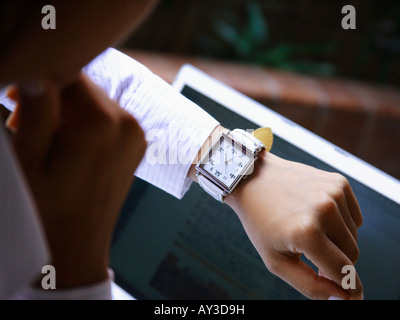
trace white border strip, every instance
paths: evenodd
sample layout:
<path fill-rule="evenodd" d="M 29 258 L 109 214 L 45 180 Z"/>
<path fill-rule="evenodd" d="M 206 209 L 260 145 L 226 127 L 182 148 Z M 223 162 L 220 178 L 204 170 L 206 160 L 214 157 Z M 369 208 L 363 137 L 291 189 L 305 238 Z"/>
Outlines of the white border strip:
<path fill-rule="evenodd" d="M 180 92 L 185 85 L 189 86 L 219 103 L 229 109 L 260 126 L 266 126 L 271 127 L 273 133 L 333 167 L 359 181 L 374 190 L 382 194 L 400 205 L 400 181 L 342 149 L 268 108 L 244 95 L 239 92 L 190 65 L 186 64 L 181 68 L 174 81 L 173 86 Z"/>

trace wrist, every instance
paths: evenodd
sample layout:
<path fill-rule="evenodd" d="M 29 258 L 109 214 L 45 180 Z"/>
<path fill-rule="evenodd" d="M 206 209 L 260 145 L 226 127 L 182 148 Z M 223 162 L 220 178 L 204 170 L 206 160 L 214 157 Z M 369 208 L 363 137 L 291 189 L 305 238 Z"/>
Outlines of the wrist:
<path fill-rule="evenodd" d="M 217 126 L 204 143 L 192 165 L 188 176 L 194 181 L 199 183 L 203 189 L 218 201 L 225 202 L 232 207 L 237 206 L 238 202 L 242 199 L 241 190 L 243 185 L 247 185 L 249 180 L 253 180 L 254 176 L 258 174 L 259 170 L 253 170 L 261 165 L 258 163 L 263 160 L 265 155 L 270 149 L 272 145 L 272 133 L 270 128 L 260 128 L 256 130 L 253 136 L 242 130 L 236 129 L 231 132 L 221 126 Z M 223 168 L 219 165 L 223 154 L 225 158 Z M 234 158 L 239 162 L 234 161 L 229 165 L 230 161 Z M 242 147 L 241 151 L 236 149 L 240 147 L 240 143 Z M 202 163 L 196 166 L 201 158 Z M 233 140 L 230 140 L 229 136 L 233 136 Z M 233 144 L 234 140 L 238 143 Z M 221 132 L 224 133 L 221 137 Z M 229 145 L 225 146 L 226 142 Z M 230 170 L 233 171 L 229 174 Z"/>
<path fill-rule="evenodd" d="M 263 171 L 270 153 L 265 150 L 263 150 L 258 153 L 258 158 L 253 170 L 252 174 L 247 177 L 246 179 L 242 179 L 238 185 L 233 192 L 225 197 L 224 202 L 237 212 L 240 212 L 244 204 L 248 205 L 247 204 L 255 199 L 254 195 L 257 191 L 257 188 L 254 188 L 254 185 L 261 175 L 262 169 Z"/>
<path fill-rule="evenodd" d="M 49 247 L 51 254 L 51 259 L 50 264 L 55 268 L 56 276 L 56 285 L 57 289 L 64 289 L 89 285 L 103 281 L 108 278 L 109 256 L 109 238 L 106 234 L 102 237 L 88 236 L 90 229 L 82 230 L 73 230 L 67 227 L 62 231 L 58 228 L 51 228 L 47 225 L 46 234 L 49 241 Z M 35 286 L 41 287 L 40 280 Z M 73 237 L 69 236 L 74 233 Z"/>

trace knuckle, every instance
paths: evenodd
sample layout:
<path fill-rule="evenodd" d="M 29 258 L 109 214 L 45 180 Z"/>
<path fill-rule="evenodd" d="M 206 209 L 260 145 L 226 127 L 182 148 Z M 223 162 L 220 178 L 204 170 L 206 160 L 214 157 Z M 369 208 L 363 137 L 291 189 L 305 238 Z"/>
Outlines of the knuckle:
<path fill-rule="evenodd" d="M 140 127 L 134 117 L 128 114 L 122 114 L 120 120 L 120 125 L 121 133 L 127 135 L 136 136 L 140 134 Z"/>
<path fill-rule="evenodd" d="M 141 152 L 143 155 L 147 146 L 147 142 L 145 138 L 145 134 L 142 128 L 139 124 L 135 118 L 128 113 L 126 113 L 121 116 L 120 123 L 120 133 L 124 138 L 128 138 L 129 141 L 133 143 L 135 150 Z"/>
<path fill-rule="evenodd" d="M 308 247 L 315 244 L 321 237 L 321 229 L 318 221 L 316 216 L 307 216 L 300 219 L 297 225 L 295 230 L 292 231 L 291 236 L 291 241 L 296 245 L 301 246 Z"/>
<path fill-rule="evenodd" d="M 331 178 L 335 185 L 341 189 L 342 189 L 346 188 L 349 184 L 348 180 L 342 175 L 338 173 L 331 173 Z"/>
<path fill-rule="evenodd" d="M 339 187 L 335 184 L 333 184 L 331 188 L 328 192 L 328 194 L 327 194 L 330 199 L 336 203 L 341 202 L 345 197 L 345 193 L 343 188 Z"/>
<path fill-rule="evenodd" d="M 283 264 L 286 259 L 288 259 L 288 257 L 279 252 L 271 252 L 267 254 L 266 253 L 266 258 L 264 260 L 266 268 L 273 274 L 276 276 L 280 277 L 284 277 L 284 271 Z"/>
<path fill-rule="evenodd" d="M 317 200 L 316 199 L 315 209 L 319 217 L 323 217 L 329 214 L 337 208 L 337 205 L 335 199 L 332 195 L 328 195 L 327 193 L 324 193 L 319 196 Z"/>
<path fill-rule="evenodd" d="M 88 121 L 87 126 L 88 129 L 93 132 L 97 132 L 107 130 L 112 130 L 115 126 L 117 122 L 117 120 L 115 116 L 110 112 L 108 112 L 104 110 L 99 110 L 99 111 L 92 114 L 92 116 L 91 121 Z"/>

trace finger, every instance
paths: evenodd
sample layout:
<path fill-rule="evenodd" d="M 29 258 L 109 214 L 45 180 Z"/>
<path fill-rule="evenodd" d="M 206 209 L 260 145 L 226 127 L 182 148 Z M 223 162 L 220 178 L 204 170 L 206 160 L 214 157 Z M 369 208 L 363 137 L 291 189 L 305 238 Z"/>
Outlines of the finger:
<path fill-rule="evenodd" d="M 336 173 L 332 174 L 333 181 L 335 181 L 334 185 L 336 186 L 336 190 L 341 190 L 344 196 L 347 208 L 348 208 L 349 214 L 356 228 L 359 228 L 361 225 L 363 220 L 360 208 L 357 200 L 349 182 L 345 177 Z M 338 195 L 335 191 L 334 194 Z M 339 195 L 342 197 L 342 194 Z"/>
<path fill-rule="evenodd" d="M 14 145 L 18 153 L 24 161 L 34 162 L 42 160 L 46 155 L 49 150 L 57 123 L 59 102 L 58 101 L 57 90 L 54 84 L 46 81 L 29 82 L 18 85 L 18 127 L 13 139 Z"/>
<path fill-rule="evenodd" d="M 18 92 L 18 86 L 16 85 L 11 85 L 7 88 L 6 93 L 7 97 L 17 103 L 15 107 L 13 112 L 8 115 L 10 116 L 8 116 L 5 124 L 8 130 L 14 133 L 17 131 L 19 118 L 19 113 Z"/>
<path fill-rule="evenodd" d="M 89 78 L 83 74 L 80 74 L 75 81 L 63 89 L 62 93 L 63 107 L 63 118 L 72 120 L 74 123 L 80 118 L 84 121 L 89 120 L 97 121 L 92 117 L 101 117 L 105 114 L 110 115 L 110 113 L 123 110 L 117 104 L 108 97 L 108 95 Z"/>
<path fill-rule="evenodd" d="M 345 196 L 344 196 L 337 202 L 339 211 L 341 213 L 341 217 L 345 225 L 351 233 L 355 241 L 359 240 L 358 239 L 358 235 L 357 226 L 352 216 L 348 207 L 348 204 Z"/>
<path fill-rule="evenodd" d="M 10 116 L 12 113 L 5 105 L 1 104 L 0 105 L 0 118 L 4 121 L 7 127 L 7 122 L 10 117 Z M 11 85 L 7 87 L 6 92 L 6 97 L 11 100 L 14 100 L 10 97 L 9 92 L 11 91 L 15 91 L 15 85 Z"/>
<path fill-rule="evenodd" d="M 60 129 L 60 144 L 63 145 L 63 150 L 59 150 L 59 156 L 66 161 L 77 154 L 81 154 L 85 158 L 81 158 L 81 162 L 90 161 L 94 161 L 89 157 L 95 153 L 89 152 L 91 148 L 97 148 L 98 144 L 104 145 L 108 142 L 103 139 L 109 138 L 112 134 L 110 130 L 115 111 L 111 106 L 110 100 L 102 90 L 96 86 L 85 75 L 81 75 L 72 83 L 63 89 L 61 95 L 62 99 L 61 110 L 61 115 L 62 121 Z M 107 134 L 103 134 L 107 131 Z"/>
<path fill-rule="evenodd" d="M 325 276 L 320 276 L 309 266 L 298 257 L 299 256 L 293 257 L 282 255 L 277 258 L 278 262 L 278 266 L 276 272 L 272 272 L 275 274 L 301 293 L 310 299 L 317 300 L 326 300 L 331 298 L 347 300 L 351 298 L 347 292 L 335 283 L 331 281 Z"/>
<path fill-rule="evenodd" d="M 344 189 L 345 193 L 346 201 L 350 214 L 357 228 L 358 228 L 362 225 L 363 219 L 360 207 L 355 195 L 351 187 L 349 182 L 347 180 L 347 182 Z"/>
<path fill-rule="evenodd" d="M 17 102 L 18 100 L 18 86 L 13 84 L 7 87 L 6 94 L 9 99 L 14 101 Z"/>
<path fill-rule="evenodd" d="M 87 167 L 87 163 L 92 163 L 97 161 L 96 156 L 104 150 L 108 148 L 115 148 L 115 144 L 121 142 L 115 138 L 118 134 L 118 123 L 120 119 L 120 113 L 125 112 L 118 104 L 110 99 L 103 90 L 94 84 L 87 76 L 80 74 L 76 79 L 62 90 L 61 95 L 61 122 L 57 139 L 57 145 L 52 155 L 58 162 L 68 169 L 70 167 L 69 163 L 79 154 L 80 161 L 78 165 L 82 168 Z"/>
<path fill-rule="evenodd" d="M 5 125 L 8 130 L 13 133 L 17 132 L 16 131 L 18 120 L 18 102 L 12 112 L 8 111 L 7 115 L 5 118 L 6 120 Z M 6 97 L 15 102 L 17 102 L 18 98 L 17 96 L 18 94 L 17 86 L 15 85 L 11 85 L 7 87 L 6 92 Z"/>
<path fill-rule="evenodd" d="M 342 286 L 342 281 L 345 275 L 341 272 L 344 266 L 354 266 L 352 262 L 342 250 L 331 241 L 328 237 L 323 235 L 314 238 L 312 242 L 308 242 L 307 248 L 304 252 L 305 256 L 326 276 L 339 286 Z M 353 288 L 349 288 L 347 292 L 353 299 L 361 299 L 362 295 L 362 285 L 357 273 L 355 271 L 354 278 L 354 284 Z"/>
<path fill-rule="evenodd" d="M 355 227 L 354 223 L 350 216 L 348 212 L 347 206 L 344 202 L 342 205 L 337 204 L 337 212 L 332 212 L 326 216 L 326 223 L 323 224 L 328 227 L 326 231 L 325 231 L 329 239 L 348 257 L 353 264 L 358 260 L 359 256 L 359 249 L 356 242 L 357 236 L 357 231 Z M 344 201 L 338 201 L 343 203 Z"/>
<path fill-rule="evenodd" d="M 15 107 L 13 112 L 11 112 L 7 118 L 5 125 L 10 132 L 14 133 L 16 132 L 18 128 L 19 118 L 19 105 L 18 103 Z"/>

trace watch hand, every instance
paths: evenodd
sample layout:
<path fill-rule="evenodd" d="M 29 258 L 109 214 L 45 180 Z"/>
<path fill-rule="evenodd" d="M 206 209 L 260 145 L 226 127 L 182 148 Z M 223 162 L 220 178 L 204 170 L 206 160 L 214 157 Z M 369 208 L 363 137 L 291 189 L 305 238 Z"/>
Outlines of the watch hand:
<path fill-rule="evenodd" d="M 232 158 L 228 159 L 225 161 L 225 173 L 227 173 L 227 171 L 228 163 L 232 160 L 234 159 Z"/>
<path fill-rule="evenodd" d="M 224 152 L 224 161 L 226 165 L 228 161 L 227 160 L 227 153 L 225 149 Z"/>
<path fill-rule="evenodd" d="M 226 150 L 224 150 L 224 165 L 225 163 L 224 169 L 225 174 L 226 172 L 227 157 Z"/>

